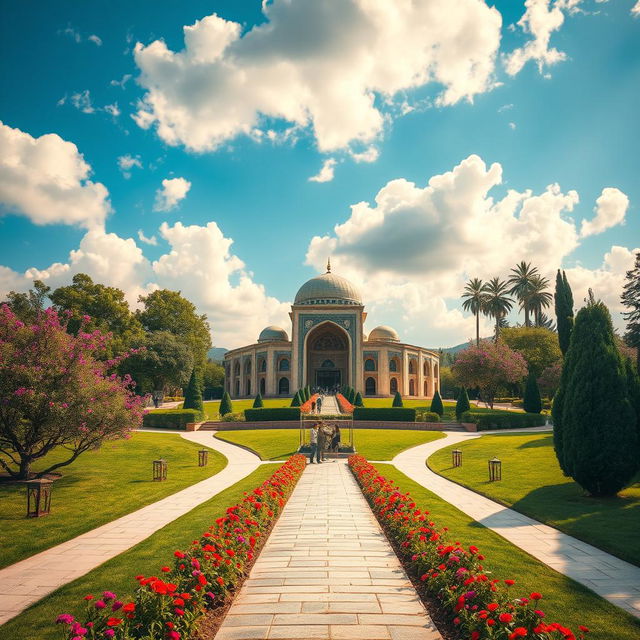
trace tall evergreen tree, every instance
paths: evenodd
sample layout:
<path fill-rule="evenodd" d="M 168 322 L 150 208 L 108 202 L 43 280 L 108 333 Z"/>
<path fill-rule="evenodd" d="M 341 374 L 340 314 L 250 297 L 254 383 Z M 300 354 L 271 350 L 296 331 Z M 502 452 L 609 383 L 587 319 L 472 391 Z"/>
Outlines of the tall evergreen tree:
<path fill-rule="evenodd" d="M 347 400 L 353 405 L 355 404 L 356 394 L 355 390 L 353 387 L 349 387 Z"/>
<path fill-rule="evenodd" d="M 431 403 L 430 407 L 430 411 L 436 413 L 441 417 L 443 416 L 444 412 L 444 408 L 440 394 L 438 390 L 436 390 Z"/>
<path fill-rule="evenodd" d="M 468 394 L 465 386 L 462 386 L 459 393 L 456 404 L 455 412 L 458 420 L 464 412 L 471 410 Z"/>
<path fill-rule="evenodd" d="M 355 396 L 354 406 L 359 407 L 363 407 L 364 405 L 362 397 L 360 392 L 357 392 Z"/>
<path fill-rule="evenodd" d="M 403 402 L 402 397 L 399 391 L 398 390 L 395 394 L 392 404 L 392 407 L 403 407 Z"/>
<path fill-rule="evenodd" d="M 556 284 L 554 297 L 557 329 L 560 348 L 563 354 L 566 355 L 569 345 L 574 320 L 572 292 L 565 273 L 558 269 L 556 277 Z"/>
<path fill-rule="evenodd" d="M 627 344 L 632 347 L 636 347 L 636 366 L 640 372 L 640 252 L 637 252 L 634 267 L 626 273 L 626 281 L 623 289 L 622 300 L 623 305 L 630 310 L 622 314 L 627 321 L 627 329 L 624 337 Z"/>
<path fill-rule="evenodd" d="M 262 408 L 264 407 L 262 395 L 259 392 L 255 398 L 253 405 L 253 408 Z"/>
<path fill-rule="evenodd" d="M 523 407 L 526 412 L 539 414 L 542 409 L 542 404 L 541 397 L 535 374 L 530 371 L 526 380 L 523 401 Z"/>
<path fill-rule="evenodd" d="M 232 402 L 229 393 L 225 391 L 222 398 L 219 408 L 219 414 L 222 416 L 233 412 Z"/>
<path fill-rule="evenodd" d="M 299 389 L 294 396 L 291 402 L 291 407 L 299 407 L 303 402 L 301 398 L 301 392 Z"/>
<path fill-rule="evenodd" d="M 610 314 L 603 302 L 596 302 L 590 291 L 590 301 L 577 314 L 569 347 L 566 356 L 558 394 L 554 400 L 554 443 L 561 468 L 590 494 L 596 496 L 614 495 L 630 483 L 640 467 L 637 416 L 630 397 L 627 370 L 615 343 Z"/>
<path fill-rule="evenodd" d="M 629 357 L 625 358 L 625 362 L 627 385 L 630 401 L 636 412 L 636 426 L 638 434 L 638 444 L 639 448 L 638 455 L 640 458 L 640 378 L 635 365 Z"/>
<path fill-rule="evenodd" d="M 202 394 L 202 390 L 197 372 L 194 366 L 185 394 L 185 400 L 183 406 L 184 409 L 195 409 L 202 413 L 204 413 Z"/>

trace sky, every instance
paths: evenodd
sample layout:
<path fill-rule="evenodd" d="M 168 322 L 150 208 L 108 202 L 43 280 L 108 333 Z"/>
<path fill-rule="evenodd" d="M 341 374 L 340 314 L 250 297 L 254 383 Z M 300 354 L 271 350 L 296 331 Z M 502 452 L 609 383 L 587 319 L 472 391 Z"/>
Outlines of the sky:
<path fill-rule="evenodd" d="M 253 342 L 263 327 L 274 323 L 290 331 L 289 308 L 298 288 L 332 262 L 332 271 L 352 280 L 361 290 L 368 314 L 366 332 L 383 323 L 394 327 L 406 343 L 445 348 L 465 341 L 475 333 L 474 319 L 460 309 L 462 288 L 469 278 L 506 277 L 518 261 L 530 261 L 553 282 L 557 268 L 565 269 L 579 307 L 590 289 L 610 307 L 617 329 L 623 329 L 620 298 L 624 277 L 640 247 L 640 0 L 418 0 L 389 3 L 385 0 L 274 0 L 155 2 L 33 0 L 1 3 L 0 48 L 0 299 L 10 291 L 25 291 L 39 278 L 53 288 L 68 284 L 75 273 L 86 272 L 96 281 L 123 289 L 133 308 L 141 295 L 158 288 L 178 289 L 209 317 L 214 346 L 232 348 Z M 492 322 L 483 319 L 483 331 L 488 336 Z"/>

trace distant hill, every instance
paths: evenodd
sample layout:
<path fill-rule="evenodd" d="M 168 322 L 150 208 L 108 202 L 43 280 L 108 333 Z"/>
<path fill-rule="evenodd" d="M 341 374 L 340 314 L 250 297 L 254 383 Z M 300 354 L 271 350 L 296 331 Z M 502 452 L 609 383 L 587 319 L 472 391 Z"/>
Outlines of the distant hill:
<path fill-rule="evenodd" d="M 228 349 L 219 347 L 215 347 L 208 350 L 207 357 L 212 360 L 217 362 L 221 362 L 224 360 L 224 356 Z"/>
<path fill-rule="evenodd" d="M 430 348 L 431 351 L 437 352 L 441 351 L 444 353 L 452 354 L 453 355 L 466 348 L 470 345 L 470 342 L 466 342 L 464 343 L 450 347 L 446 347 Z"/>

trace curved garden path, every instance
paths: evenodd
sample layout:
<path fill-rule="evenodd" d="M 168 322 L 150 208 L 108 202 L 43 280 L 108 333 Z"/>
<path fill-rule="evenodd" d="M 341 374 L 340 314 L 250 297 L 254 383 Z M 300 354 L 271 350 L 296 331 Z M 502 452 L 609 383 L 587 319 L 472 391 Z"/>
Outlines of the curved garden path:
<path fill-rule="evenodd" d="M 180 434 L 183 438 L 216 450 L 227 458 L 228 465 L 215 475 L 140 509 L 49 549 L 0 570 L 0 625 L 17 615 L 27 607 L 61 586 L 80 577 L 106 561 L 139 543 L 158 530 L 253 472 L 262 463 L 257 455 L 226 442 L 214 438 L 212 432 L 175 432 Z M 168 433 L 165 429 L 157 432 Z"/>
<path fill-rule="evenodd" d="M 604 598 L 635 616 L 640 618 L 640 568 L 518 512 L 444 478 L 430 470 L 426 464 L 427 458 L 440 449 L 482 436 L 475 434 L 445 432 L 445 437 L 401 452 L 391 462 L 396 468 L 421 485 L 550 567 L 582 584 Z M 544 429 L 518 430 L 519 431 L 540 432 Z"/>

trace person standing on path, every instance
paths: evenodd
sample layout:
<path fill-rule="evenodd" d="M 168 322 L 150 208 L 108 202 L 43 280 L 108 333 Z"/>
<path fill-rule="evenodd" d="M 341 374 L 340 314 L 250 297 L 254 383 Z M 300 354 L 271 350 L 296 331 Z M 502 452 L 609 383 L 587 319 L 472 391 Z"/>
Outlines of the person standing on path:
<path fill-rule="evenodd" d="M 314 457 L 316 456 L 318 449 L 318 425 L 314 424 L 310 430 L 310 449 L 309 464 L 314 463 Z M 318 456 L 318 462 L 320 461 Z"/>
<path fill-rule="evenodd" d="M 331 442 L 331 450 L 335 453 L 339 452 L 339 450 L 341 439 L 340 427 L 336 424 L 333 436 Z"/>
<path fill-rule="evenodd" d="M 320 423 L 317 433 L 317 443 L 316 458 L 318 463 L 323 462 L 324 458 L 324 450 L 326 446 L 327 440 L 325 426 L 323 423 Z"/>
<path fill-rule="evenodd" d="M 321 413 L 322 405 L 322 396 L 319 396 L 316 401 L 317 413 L 319 414 Z"/>

